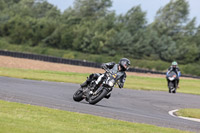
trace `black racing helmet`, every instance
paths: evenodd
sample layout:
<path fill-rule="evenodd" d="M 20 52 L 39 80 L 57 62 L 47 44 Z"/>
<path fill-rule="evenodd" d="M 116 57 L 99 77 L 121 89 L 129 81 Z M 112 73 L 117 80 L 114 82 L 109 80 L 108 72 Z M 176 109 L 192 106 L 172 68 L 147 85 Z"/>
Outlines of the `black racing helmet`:
<path fill-rule="evenodd" d="M 124 71 L 125 71 L 129 69 L 130 65 L 130 60 L 126 58 L 122 58 L 123 59 L 120 59 L 119 64 L 121 67 L 123 72 Z"/>

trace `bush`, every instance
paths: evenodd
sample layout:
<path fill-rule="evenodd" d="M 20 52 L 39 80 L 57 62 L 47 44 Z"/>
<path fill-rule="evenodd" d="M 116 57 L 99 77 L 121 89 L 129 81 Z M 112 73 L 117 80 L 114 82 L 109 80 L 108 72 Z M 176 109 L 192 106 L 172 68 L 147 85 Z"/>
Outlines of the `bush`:
<path fill-rule="evenodd" d="M 192 63 L 194 64 L 189 64 L 180 66 L 180 67 L 182 74 L 188 74 L 193 75 L 200 76 L 200 70 L 199 72 L 200 68 L 200 65 L 196 64 Z"/>

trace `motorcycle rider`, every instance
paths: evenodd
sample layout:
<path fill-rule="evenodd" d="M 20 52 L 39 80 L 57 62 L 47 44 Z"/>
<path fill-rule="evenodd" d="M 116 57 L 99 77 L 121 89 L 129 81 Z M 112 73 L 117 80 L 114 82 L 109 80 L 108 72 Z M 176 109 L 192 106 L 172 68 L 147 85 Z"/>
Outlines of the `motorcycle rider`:
<path fill-rule="evenodd" d="M 126 75 L 125 71 L 129 69 L 130 64 L 130 60 L 126 58 L 122 58 L 122 60 L 121 58 L 118 64 L 117 64 L 113 62 L 105 63 L 104 63 L 100 66 L 103 68 L 101 69 L 108 70 L 112 73 L 117 74 L 119 77 L 118 82 L 119 80 L 118 84 L 119 88 L 123 88 L 124 82 L 125 84 Z M 95 79 L 96 81 L 94 82 L 95 86 L 93 92 L 97 90 L 95 89 L 98 89 L 99 85 L 101 84 L 103 80 L 101 79 L 104 79 L 104 74 L 96 73 L 92 73 L 94 74 L 91 74 L 87 80 L 82 84 L 81 83 L 81 88 L 87 87 L 91 82 L 92 81 Z M 108 98 L 107 99 L 111 96 L 111 93 L 107 93 L 109 94 L 104 98 Z"/>
<path fill-rule="evenodd" d="M 180 68 L 179 70 L 178 63 L 175 61 L 173 61 L 171 65 L 168 69 L 167 73 L 166 74 L 166 78 L 171 71 L 172 71 L 176 73 L 177 75 L 177 88 L 179 88 L 179 78 L 181 75 Z M 169 86 L 169 81 L 167 77 L 168 84 Z"/>

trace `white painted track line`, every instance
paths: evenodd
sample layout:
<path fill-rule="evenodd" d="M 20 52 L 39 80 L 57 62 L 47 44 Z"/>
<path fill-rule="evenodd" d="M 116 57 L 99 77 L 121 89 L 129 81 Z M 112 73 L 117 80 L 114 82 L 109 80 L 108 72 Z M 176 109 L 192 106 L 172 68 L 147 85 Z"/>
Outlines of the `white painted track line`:
<path fill-rule="evenodd" d="M 184 119 L 193 121 L 200 122 L 200 119 L 194 118 L 185 117 L 179 116 L 174 115 L 174 113 L 178 111 L 178 109 L 174 110 L 168 112 L 169 114 L 170 115 L 174 117 Z"/>

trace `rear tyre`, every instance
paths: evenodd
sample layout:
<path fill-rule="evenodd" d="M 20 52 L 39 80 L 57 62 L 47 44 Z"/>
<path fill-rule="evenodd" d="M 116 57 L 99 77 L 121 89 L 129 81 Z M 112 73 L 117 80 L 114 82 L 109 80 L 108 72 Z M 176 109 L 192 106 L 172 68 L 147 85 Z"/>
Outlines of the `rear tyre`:
<path fill-rule="evenodd" d="M 83 96 L 83 91 L 79 89 L 74 93 L 73 98 L 73 100 L 79 102 L 83 100 L 84 99 Z"/>
<path fill-rule="evenodd" d="M 88 100 L 89 104 L 93 104 L 93 105 L 97 103 L 101 100 L 109 93 L 106 89 L 102 89 L 99 93 L 95 95 L 90 97 Z"/>

